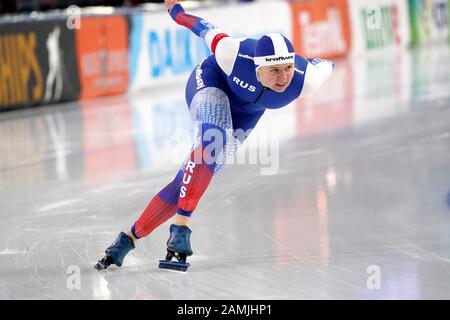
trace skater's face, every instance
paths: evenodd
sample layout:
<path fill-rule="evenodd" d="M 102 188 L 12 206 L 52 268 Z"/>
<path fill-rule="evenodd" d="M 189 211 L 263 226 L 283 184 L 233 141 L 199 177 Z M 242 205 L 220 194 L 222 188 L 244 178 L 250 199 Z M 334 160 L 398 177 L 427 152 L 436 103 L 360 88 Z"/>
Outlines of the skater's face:
<path fill-rule="evenodd" d="M 262 85 L 271 89 L 279 93 L 284 92 L 289 85 L 293 77 L 295 69 L 293 63 L 288 63 L 286 64 L 282 64 L 270 66 L 264 66 L 260 67 L 257 71 L 259 80 Z"/>

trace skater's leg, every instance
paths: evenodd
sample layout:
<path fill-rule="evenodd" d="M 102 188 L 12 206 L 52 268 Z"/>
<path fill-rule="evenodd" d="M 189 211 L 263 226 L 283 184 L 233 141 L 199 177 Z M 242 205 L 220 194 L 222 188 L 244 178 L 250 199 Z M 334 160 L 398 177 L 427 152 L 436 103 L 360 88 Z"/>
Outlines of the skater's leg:
<path fill-rule="evenodd" d="M 174 180 L 170 183 L 157 194 L 153 198 L 132 227 L 129 233 L 134 239 L 139 239 L 148 235 L 157 227 L 175 215 L 177 207 L 178 200 L 182 178 L 183 170 L 180 170 Z"/>
<path fill-rule="evenodd" d="M 96 264 L 95 268 L 100 271 L 108 268 L 112 264 L 116 264 L 117 266 L 121 266 L 124 258 L 130 250 L 134 249 L 136 239 L 147 236 L 149 234 L 157 227 L 166 221 L 174 215 L 176 211 L 181 179 L 183 171 L 180 170 L 174 180 L 170 183 L 155 196 L 132 227 L 128 233 L 121 232 L 113 244 L 105 250 L 106 255 Z"/>
<path fill-rule="evenodd" d="M 189 220 L 199 201 L 209 185 L 213 176 L 221 171 L 225 164 L 226 151 L 228 144 L 234 144 L 232 126 L 232 121 L 228 97 L 221 89 L 209 87 L 197 92 L 191 103 L 190 109 L 198 132 L 194 146 L 183 168 L 183 174 L 175 223 L 170 226 L 170 236 L 167 242 L 167 255 L 165 260 L 160 260 L 160 268 L 166 268 L 186 271 L 189 265 L 186 261 L 186 257 L 193 254 L 190 243 L 190 236 L 192 232 L 188 226 Z M 174 256 L 179 261 L 171 261 Z"/>
<path fill-rule="evenodd" d="M 154 197 L 133 226 L 128 234 L 134 239 L 138 239 L 147 236 L 157 227 L 177 213 L 175 220 L 175 225 L 188 225 L 190 215 L 197 205 L 201 197 L 206 190 L 214 174 L 216 174 L 223 168 L 225 157 L 223 150 L 227 142 L 227 137 L 232 136 L 232 122 L 228 98 L 222 90 L 215 88 L 206 88 L 196 94 L 190 106 L 192 116 L 197 129 L 196 142 L 182 168 L 173 181 Z"/>
<path fill-rule="evenodd" d="M 175 224 L 180 225 L 188 225 L 189 218 L 209 185 L 213 176 L 221 171 L 225 164 L 225 149 L 228 143 L 232 143 L 232 121 L 230 109 L 229 100 L 225 93 L 218 88 L 210 87 L 202 90 L 197 93 L 192 100 L 190 108 L 192 117 L 195 123 L 197 130 L 196 142 L 183 168 L 183 174 L 178 203 L 177 215 L 175 219 Z"/>
<path fill-rule="evenodd" d="M 211 181 L 213 176 L 219 173 L 225 166 L 226 155 L 232 156 L 237 151 L 238 145 L 244 142 L 264 112 L 232 116 L 229 110 L 228 99 L 221 89 L 214 88 L 207 88 L 197 93 L 191 103 L 191 114 L 197 129 L 196 145 L 192 148 L 189 156 L 173 181 L 156 195 L 127 234 L 134 240 L 147 236 L 157 227 L 175 215 L 174 224 L 188 226 L 191 215 Z M 240 132 L 245 132 L 245 137 L 240 134 L 234 137 L 233 126 L 240 128 Z"/>

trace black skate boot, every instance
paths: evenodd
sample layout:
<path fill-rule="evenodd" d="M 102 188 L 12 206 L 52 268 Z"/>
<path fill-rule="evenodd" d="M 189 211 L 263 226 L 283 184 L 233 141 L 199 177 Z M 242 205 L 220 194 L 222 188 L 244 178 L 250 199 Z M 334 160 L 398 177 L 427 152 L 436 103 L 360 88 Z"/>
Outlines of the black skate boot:
<path fill-rule="evenodd" d="M 167 242 L 167 251 L 166 260 L 159 260 L 159 268 L 166 269 L 171 269 L 181 271 L 186 271 L 190 264 L 186 262 L 186 257 L 193 254 L 190 244 L 190 236 L 192 232 L 187 226 L 178 226 L 173 223 L 170 227 L 170 236 Z M 178 261 L 171 261 L 174 256 Z"/>
<path fill-rule="evenodd" d="M 95 265 L 95 269 L 101 271 L 107 269 L 111 264 L 115 264 L 116 266 L 121 267 L 124 259 L 127 253 L 131 250 L 135 248 L 134 243 L 132 238 L 125 234 L 126 233 L 121 232 L 118 236 L 113 244 L 105 250 L 105 256 Z"/>

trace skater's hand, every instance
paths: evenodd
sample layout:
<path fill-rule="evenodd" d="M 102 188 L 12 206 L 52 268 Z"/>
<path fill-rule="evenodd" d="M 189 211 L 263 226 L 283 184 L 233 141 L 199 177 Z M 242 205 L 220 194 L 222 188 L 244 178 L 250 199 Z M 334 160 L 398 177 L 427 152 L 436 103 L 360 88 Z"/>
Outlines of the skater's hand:
<path fill-rule="evenodd" d="M 170 12 L 173 7 L 174 6 L 179 3 L 178 0 L 165 0 L 165 5 L 168 11 Z"/>

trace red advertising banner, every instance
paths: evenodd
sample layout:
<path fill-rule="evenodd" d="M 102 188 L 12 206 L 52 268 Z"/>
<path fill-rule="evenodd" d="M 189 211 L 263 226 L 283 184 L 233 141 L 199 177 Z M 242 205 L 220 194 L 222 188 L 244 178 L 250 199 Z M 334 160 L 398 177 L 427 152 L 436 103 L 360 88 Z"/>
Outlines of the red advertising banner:
<path fill-rule="evenodd" d="M 351 31 L 347 0 L 307 0 L 307 1 L 291 3 L 291 7 L 293 30 L 293 43 L 297 53 L 307 58 L 334 58 L 344 56 L 348 54 L 351 47 Z"/>
<path fill-rule="evenodd" d="M 126 91 L 128 84 L 128 26 L 125 17 L 121 16 L 113 16 L 107 17 L 103 16 L 101 17 L 82 17 L 80 27 L 80 29 L 76 29 L 76 45 L 79 74 L 81 86 L 81 99 L 122 93 Z"/>

